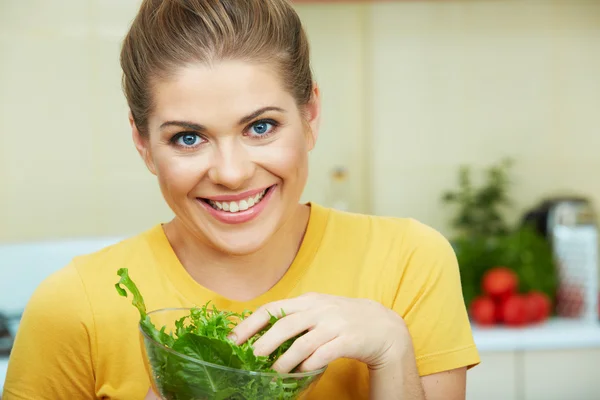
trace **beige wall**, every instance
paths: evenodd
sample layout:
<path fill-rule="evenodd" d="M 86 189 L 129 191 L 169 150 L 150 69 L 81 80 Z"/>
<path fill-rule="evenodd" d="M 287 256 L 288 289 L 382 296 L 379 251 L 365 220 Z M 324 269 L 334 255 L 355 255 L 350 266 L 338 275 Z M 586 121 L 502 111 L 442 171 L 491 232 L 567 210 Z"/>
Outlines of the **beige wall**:
<path fill-rule="evenodd" d="M 317 146 L 310 155 L 311 171 L 303 199 L 324 203 L 328 201 L 332 170 L 340 165 L 348 170 L 349 197 L 348 201 L 351 209 L 359 211 L 368 210 L 370 201 L 369 190 L 370 186 L 367 149 L 370 142 L 368 133 L 370 99 L 365 95 L 367 82 L 366 78 L 367 58 L 369 48 L 366 16 L 368 8 L 364 5 L 357 4 L 331 5 L 307 6 L 297 7 L 299 13 L 307 30 L 311 46 L 314 73 L 322 94 L 322 120 Z"/>
<path fill-rule="evenodd" d="M 0 53 L 4 59 L 0 66 L 0 156 L 0 241 L 7 241 L 86 235 L 118 235 L 134 233 L 171 217 L 171 212 L 164 204 L 154 179 L 144 168 L 131 142 L 127 120 L 127 108 L 120 88 L 119 45 L 139 1 L 61 0 L 60 10 L 56 2 L 5 0 L 0 3 Z M 302 7 L 301 12 L 312 40 L 315 57 L 314 69 L 324 91 L 322 128 L 319 146 L 310 156 L 312 172 L 303 200 L 326 201 L 329 172 L 337 165 L 350 165 L 353 209 L 365 209 L 367 200 L 363 149 L 366 99 L 362 95 L 365 34 L 362 28 L 364 17 L 360 4 L 346 7 Z"/>
<path fill-rule="evenodd" d="M 600 201 L 600 182 L 593 173 L 600 170 L 600 158 L 595 155 L 600 146 L 600 47 L 600 1 L 483 1 L 403 2 L 367 5 L 303 5 L 298 7 L 312 41 L 315 72 L 323 90 L 323 124 L 318 146 L 311 156 L 312 174 L 304 198 L 325 203 L 330 169 L 340 164 L 350 168 L 352 209 L 383 214 L 414 216 L 445 231 L 447 215 L 438 202 L 441 190 L 454 185 L 456 168 L 461 162 L 484 165 L 508 154 L 518 158 L 515 195 L 520 205 L 526 205 L 553 189 L 576 189 Z M 146 172 L 131 143 L 126 118 L 126 107 L 120 88 L 119 43 L 136 8 L 138 0 L 64 0 L 59 2 L 0 0 L 0 208 L 0 241 L 85 235 L 133 234 L 172 215 L 163 203 L 153 177 Z"/>
<path fill-rule="evenodd" d="M 373 144 L 373 211 L 381 214 L 410 215 L 446 231 L 447 210 L 439 204 L 441 190 L 455 187 L 457 167 L 464 163 L 483 167 L 505 156 L 516 158 L 514 196 L 518 207 L 530 207 L 541 197 L 554 191 L 575 191 L 592 197 L 600 209 L 600 180 L 595 175 L 600 172 L 600 1 L 500 1 L 398 2 L 374 5 L 370 17 L 370 54 L 373 88 L 371 109 Z"/>
<path fill-rule="evenodd" d="M 135 11 L 132 2 L 99 0 L 95 1 L 65 0 L 58 2 L 9 0 L 0 2 L 0 54 L 4 55 L 0 68 L 0 96 L 2 115 L 0 119 L 1 176 L 0 240 L 11 240 L 103 234 L 127 234 L 149 226 L 169 214 L 151 177 L 144 169 L 128 137 L 126 108 L 120 89 L 120 74 L 118 62 L 119 41 L 129 20 Z"/>

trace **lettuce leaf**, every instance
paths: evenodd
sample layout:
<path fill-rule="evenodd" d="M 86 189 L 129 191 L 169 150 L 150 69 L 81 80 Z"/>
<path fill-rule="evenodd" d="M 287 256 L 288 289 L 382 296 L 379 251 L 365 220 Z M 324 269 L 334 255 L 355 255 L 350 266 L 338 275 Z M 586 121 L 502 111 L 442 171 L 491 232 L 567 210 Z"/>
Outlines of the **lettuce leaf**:
<path fill-rule="evenodd" d="M 157 329 L 147 312 L 143 297 L 135 284 L 130 277 L 126 268 L 120 268 L 117 273 L 120 279 L 115 286 L 119 295 L 128 297 L 127 289 L 133 296 L 132 304 L 139 310 L 141 329 L 151 338 L 163 346 L 146 346 L 152 376 L 160 395 L 165 399 L 174 400 L 242 400 L 295 399 L 316 377 L 305 377 L 301 379 L 264 376 L 242 373 L 208 367 L 201 363 L 191 361 L 176 354 L 184 355 L 192 359 L 234 369 L 257 372 L 276 372 L 271 368 L 275 362 L 292 344 L 299 335 L 285 342 L 269 356 L 255 356 L 252 345 L 279 319 L 272 315 L 267 327 L 243 344 L 238 345 L 227 338 L 239 322 L 251 315 L 250 310 L 239 313 L 220 310 L 208 303 L 201 307 L 190 308 L 190 314 L 174 321 L 174 332 L 166 332 L 166 326 Z"/>
<path fill-rule="evenodd" d="M 142 296 L 134 282 L 130 279 L 127 268 L 120 268 L 117 273 L 120 277 L 119 281 L 115 286 L 118 293 L 122 296 L 127 297 L 127 292 L 121 285 L 125 286 L 133 295 L 133 299 L 132 303 L 138 310 L 140 314 L 140 324 L 145 333 L 146 333 L 157 342 L 164 344 L 170 347 L 173 345 L 174 341 L 173 337 L 164 332 L 164 326 L 159 332 L 156 328 L 147 314 L 145 304 Z"/>

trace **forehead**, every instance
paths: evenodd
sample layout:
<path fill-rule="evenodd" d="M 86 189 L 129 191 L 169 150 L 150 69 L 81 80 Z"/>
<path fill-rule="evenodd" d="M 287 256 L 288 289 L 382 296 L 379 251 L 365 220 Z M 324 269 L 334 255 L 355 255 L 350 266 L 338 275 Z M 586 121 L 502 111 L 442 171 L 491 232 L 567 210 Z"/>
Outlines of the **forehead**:
<path fill-rule="evenodd" d="M 211 65 L 201 64 L 192 64 L 180 68 L 167 78 L 154 81 L 152 93 L 154 106 L 151 119 L 158 123 L 165 120 L 176 119 L 187 119 L 202 120 L 206 122 L 231 118 L 238 119 L 243 115 L 262 107 L 278 105 L 282 108 L 294 104 L 293 98 L 286 90 L 274 68 L 267 65 L 237 61 L 223 61 Z"/>

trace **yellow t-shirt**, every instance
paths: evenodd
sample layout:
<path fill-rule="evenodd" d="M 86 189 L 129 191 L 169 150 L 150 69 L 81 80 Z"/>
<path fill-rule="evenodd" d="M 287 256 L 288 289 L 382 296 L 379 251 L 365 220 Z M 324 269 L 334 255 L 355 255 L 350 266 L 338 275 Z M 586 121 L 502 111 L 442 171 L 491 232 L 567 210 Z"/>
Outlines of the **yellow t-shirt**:
<path fill-rule="evenodd" d="M 283 278 L 269 291 L 249 302 L 231 301 L 203 287 L 191 278 L 177 258 L 160 224 L 144 233 L 92 254 L 78 257 L 43 282 L 32 297 L 24 313 L 9 364 L 3 400 L 143 399 L 150 385 L 142 359 L 138 328 L 139 314 L 131 304 L 131 299 L 118 296 L 114 285 L 118 280 L 117 269 L 126 267 L 145 299 L 148 310 L 172 307 L 188 307 L 212 301 L 218 308 L 236 311 L 252 310 L 265 303 L 310 292 L 318 292 L 342 296 L 373 299 L 398 312 L 408 325 L 414 344 L 418 369 L 422 376 L 459 367 L 476 365 L 479 360 L 463 300 L 456 257 L 447 240 L 436 231 L 412 219 L 378 217 L 339 212 L 312 203 L 307 231 L 296 258 Z M 355 360 L 342 359 L 332 363 L 311 394 L 310 399 L 356 400 L 368 398 L 368 369 Z"/>

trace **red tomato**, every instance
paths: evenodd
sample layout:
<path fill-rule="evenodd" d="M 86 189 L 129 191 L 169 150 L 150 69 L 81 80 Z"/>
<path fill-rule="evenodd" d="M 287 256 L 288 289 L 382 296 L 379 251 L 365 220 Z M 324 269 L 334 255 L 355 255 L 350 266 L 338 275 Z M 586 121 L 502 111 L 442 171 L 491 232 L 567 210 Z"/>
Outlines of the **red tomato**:
<path fill-rule="evenodd" d="M 503 317 L 503 306 L 507 299 L 508 298 L 496 298 L 498 299 L 494 299 L 495 307 L 495 316 L 496 322 L 500 324 L 504 322 Z"/>
<path fill-rule="evenodd" d="M 517 291 L 518 283 L 518 277 L 514 271 L 506 267 L 495 267 L 485 272 L 482 281 L 482 290 L 488 295 L 496 299 L 505 299 Z"/>
<path fill-rule="evenodd" d="M 487 326 L 495 324 L 495 306 L 494 302 L 491 298 L 483 296 L 479 296 L 472 301 L 469 308 L 469 312 L 473 321 L 480 325 Z"/>
<path fill-rule="evenodd" d="M 501 304 L 502 309 L 501 313 L 502 317 L 502 321 L 509 326 L 524 326 L 527 322 L 527 303 L 524 296 L 518 294 L 514 294 L 509 297 L 503 302 Z"/>
<path fill-rule="evenodd" d="M 537 291 L 531 291 L 524 296 L 526 302 L 527 314 L 527 322 L 537 323 L 545 321 L 549 316 L 551 312 L 551 301 L 549 297 L 544 293 Z"/>

